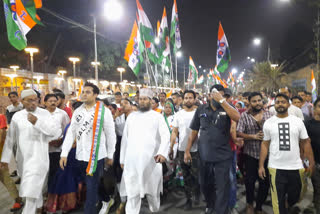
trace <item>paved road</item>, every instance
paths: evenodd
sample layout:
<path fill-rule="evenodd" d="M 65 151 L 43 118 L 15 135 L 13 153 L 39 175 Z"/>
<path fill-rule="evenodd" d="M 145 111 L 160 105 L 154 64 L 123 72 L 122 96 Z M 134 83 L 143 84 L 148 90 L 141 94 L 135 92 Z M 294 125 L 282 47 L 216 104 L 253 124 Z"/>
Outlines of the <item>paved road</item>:
<path fill-rule="evenodd" d="M 196 207 L 191 211 L 186 212 L 181 208 L 185 202 L 184 195 L 181 191 L 171 192 L 165 202 L 161 207 L 159 214 L 198 214 L 202 213 L 205 208 L 205 204 L 203 203 Z M 12 207 L 13 201 L 4 187 L 2 183 L 0 183 L 0 214 L 10 214 L 9 209 L 11 205 Z M 239 187 L 238 191 L 238 195 L 237 212 L 241 214 L 245 214 L 245 203 L 244 186 L 237 186 Z M 312 187 L 309 179 L 309 185 L 307 193 L 303 200 L 298 204 L 299 208 L 302 210 L 309 206 L 312 200 Z M 141 210 L 141 214 L 147 214 L 152 213 L 148 209 L 147 203 L 144 202 Z M 271 206 L 265 205 L 264 204 L 263 209 L 267 214 L 273 214 Z M 83 213 L 82 210 L 72 212 L 72 214 L 78 214 Z M 269 196 L 266 202 L 270 204 L 270 198 Z"/>

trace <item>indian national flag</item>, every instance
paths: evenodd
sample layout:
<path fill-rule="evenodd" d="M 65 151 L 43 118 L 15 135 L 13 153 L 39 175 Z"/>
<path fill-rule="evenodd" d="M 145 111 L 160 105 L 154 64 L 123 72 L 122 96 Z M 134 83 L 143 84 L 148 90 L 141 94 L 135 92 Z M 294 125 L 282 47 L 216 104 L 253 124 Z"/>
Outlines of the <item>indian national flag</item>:
<path fill-rule="evenodd" d="M 198 71 L 195 65 L 191 56 L 189 58 L 189 80 L 192 81 L 193 84 L 197 84 L 196 83 L 198 79 Z"/>
<path fill-rule="evenodd" d="M 141 64 L 143 61 L 143 54 L 142 56 L 143 49 L 143 45 L 141 40 L 140 35 L 136 21 L 135 20 L 132 30 L 131 35 L 126 48 L 124 58 L 127 62 L 128 60 L 128 65 L 132 70 L 136 76 L 139 74 Z"/>
<path fill-rule="evenodd" d="M 12 46 L 19 50 L 23 50 L 27 45 L 27 40 L 26 36 L 29 31 L 37 24 L 42 24 L 39 18 L 36 13 L 36 8 L 41 8 L 42 4 L 41 0 L 28 0 L 24 1 L 20 0 L 3 0 L 4 4 L 4 11 L 7 29 L 8 40 Z"/>
<path fill-rule="evenodd" d="M 316 82 L 314 77 L 314 73 L 312 69 L 311 78 L 312 92 L 312 101 L 314 102 L 317 98 L 317 93 Z"/>
<path fill-rule="evenodd" d="M 174 0 L 174 2 L 172 10 L 171 28 L 170 37 L 171 42 L 173 45 L 173 50 L 175 54 L 181 47 L 181 40 L 179 24 L 178 13 L 176 0 Z"/>
<path fill-rule="evenodd" d="M 228 67 L 231 60 L 230 50 L 229 47 L 227 39 L 221 24 L 219 21 L 218 39 L 217 50 L 217 54 L 216 58 L 217 68 L 216 68 L 218 71 L 223 73 Z"/>
<path fill-rule="evenodd" d="M 166 9 L 164 8 L 163 14 L 161 22 L 159 29 L 159 31 L 158 36 L 160 40 L 159 49 L 159 55 L 165 57 L 167 57 L 170 53 L 170 48 L 169 33 L 167 17 Z"/>
<path fill-rule="evenodd" d="M 203 84 L 204 80 L 204 76 L 202 75 L 198 78 L 197 83 L 198 84 Z"/>

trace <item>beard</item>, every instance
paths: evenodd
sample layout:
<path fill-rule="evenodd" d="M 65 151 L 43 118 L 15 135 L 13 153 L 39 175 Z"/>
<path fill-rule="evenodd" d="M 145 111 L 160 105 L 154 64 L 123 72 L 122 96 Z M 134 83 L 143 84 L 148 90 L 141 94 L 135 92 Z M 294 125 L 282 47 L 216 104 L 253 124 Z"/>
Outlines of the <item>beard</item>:
<path fill-rule="evenodd" d="M 276 112 L 280 114 L 286 113 L 288 109 L 284 107 L 277 107 L 279 108 L 275 108 Z"/>
<path fill-rule="evenodd" d="M 252 107 L 253 112 L 257 113 L 261 111 L 262 110 L 261 106 L 260 108 L 256 108 L 257 106 L 256 107 Z"/>
<path fill-rule="evenodd" d="M 144 106 L 139 105 L 138 109 L 139 109 L 140 112 L 146 112 L 150 110 L 151 106 L 150 102 L 149 104 L 148 104 Z"/>
<path fill-rule="evenodd" d="M 185 103 L 184 105 L 189 109 L 193 107 L 193 104 L 191 103 Z"/>

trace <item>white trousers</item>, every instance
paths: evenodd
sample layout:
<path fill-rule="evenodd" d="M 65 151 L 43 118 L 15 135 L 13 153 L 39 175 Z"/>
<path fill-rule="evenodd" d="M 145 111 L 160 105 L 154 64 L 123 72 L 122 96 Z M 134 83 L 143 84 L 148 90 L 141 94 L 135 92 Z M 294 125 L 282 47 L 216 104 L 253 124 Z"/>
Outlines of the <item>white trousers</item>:
<path fill-rule="evenodd" d="M 37 208 L 41 208 L 43 205 L 43 199 L 41 194 L 40 198 L 34 198 L 26 197 L 26 203 L 23 210 L 22 214 L 36 214 L 36 212 Z"/>
<path fill-rule="evenodd" d="M 137 196 L 130 198 L 128 196 L 127 200 L 126 209 L 126 214 L 139 214 L 141 206 L 141 199 L 140 195 L 137 195 Z M 146 195 L 148 202 L 150 211 L 153 212 L 155 212 L 159 211 L 160 205 L 160 196 L 148 195 Z"/>

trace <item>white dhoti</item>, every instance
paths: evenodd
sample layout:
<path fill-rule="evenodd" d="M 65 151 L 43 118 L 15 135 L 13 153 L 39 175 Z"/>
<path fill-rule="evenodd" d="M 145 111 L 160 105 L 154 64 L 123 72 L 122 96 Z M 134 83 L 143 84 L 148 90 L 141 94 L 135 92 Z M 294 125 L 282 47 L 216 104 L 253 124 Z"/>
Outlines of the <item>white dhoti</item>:
<path fill-rule="evenodd" d="M 26 203 L 23 209 L 23 210 L 22 214 L 35 214 L 37 209 L 37 208 L 41 208 L 43 205 L 43 200 L 42 195 L 38 198 L 33 198 L 27 197 L 26 199 Z"/>

